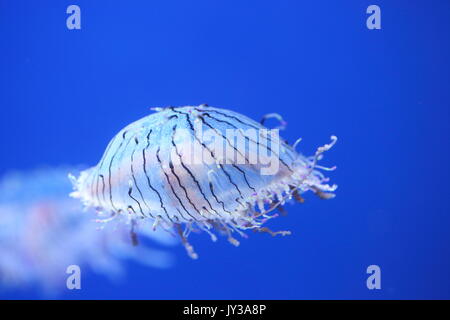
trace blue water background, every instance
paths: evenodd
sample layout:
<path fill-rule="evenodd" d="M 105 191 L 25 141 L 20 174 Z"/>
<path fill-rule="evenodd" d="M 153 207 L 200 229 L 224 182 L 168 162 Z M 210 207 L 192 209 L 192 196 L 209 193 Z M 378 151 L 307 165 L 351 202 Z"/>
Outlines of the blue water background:
<path fill-rule="evenodd" d="M 198 261 L 191 260 L 180 246 L 173 249 L 178 261 L 173 268 L 164 270 L 151 269 L 132 262 L 127 263 L 128 277 L 113 284 L 104 276 L 85 273 L 81 291 L 63 291 L 58 297 L 67 299 L 389 299 L 450 298 L 449 112 L 450 108 L 450 2 L 445 0 L 423 1 L 210 1 L 46 1 L 0 0 L 0 175 L 14 169 L 27 170 L 38 167 L 78 164 L 95 165 L 111 137 L 125 125 L 148 114 L 152 106 L 207 104 L 232 109 L 256 119 L 267 113 L 278 112 L 290 123 L 283 136 L 290 141 L 303 137 L 299 150 L 310 155 L 334 133 L 339 139 L 337 146 L 324 157 L 324 164 L 339 167 L 330 177 L 339 187 L 335 200 L 323 201 L 309 194 L 304 205 L 287 205 L 289 215 L 269 222 L 271 229 L 291 229 L 293 236 L 273 238 L 265 234 L 253 234 L 236 249 L 224 239 L 212 244 L 206 234 L 194 234 L 190 239 L 200 256 Z M 366 286 L 366 267 L 372 264 L 380 265 L 382 272 L 382 290 L 368 290 Z M 382 30 L 368 30 L 366 26 L 366 8 L 373 3 L 379 5 L 382 13 Z M 66 29 L 66 7 L 71 4 L 80 5 L 82 15 L 82 30 Z M 39 287 L 1 292 L 2 298 L 43 298 Z"/>

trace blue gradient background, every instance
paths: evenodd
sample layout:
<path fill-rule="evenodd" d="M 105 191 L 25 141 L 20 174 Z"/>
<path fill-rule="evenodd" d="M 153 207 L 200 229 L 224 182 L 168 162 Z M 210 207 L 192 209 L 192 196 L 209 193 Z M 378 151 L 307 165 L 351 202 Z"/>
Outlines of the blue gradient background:
<path fill-rule="evenodd" d="M 63 291 L 59 297 L 66 299 L 117 299 L 412 299 L 450 298 L 449 133 L 450 74 L 449 61 L 450 2 L 445 0 L 423 1 L 187 1 L 12 1 L 0 0 L 0 142 L 1 146 L 0 175 L 11 169 L 31 169 L 45 165 L 74 164 L 96 164 L 112 136 L 125 125 L 148 114 L 151 106 L 182 105 L 206 103 L 235 110 L 256 119 L 269 112 L 280 112 L 290 123 L 283 136 L 290 141 L 302 136 L 301 151 L 309 155 L 333 133 L 340 138 L 336 147 L 325 156 L 324 164 L 339 166 L 330 176 L 339 186 L 336 199 L 324 202 L 308 194 L 305 205 L 287 205 L 289 215 L 270 222 L 271 229 L 290 229 L 293 236 L 276 239 L 264 234 L 254 234 L 237 249 L 223 239 L 213 244 L 205 233 L 190 238 L 200 256 L 198 262 L 188 258 L 181 246 L 176 247 L 177 263 L 173 269 L 157 270 L 128 262 L 128 277 L 113 284 L 104 277 L 85 273 L 81 292 Z M 66 27 L 66 7 L 78 3 L 82 12 L 82 30 L 69 31 Z M 373 263 L 382 268 L 382 290 L 366 289 L 366 267 Z M 366 29 L 366 8 L 372 4 L 380 5 L 382 12 L 382 30 Z M 38 288 L 0 293 L 3 298 L 42 298 Z"/>

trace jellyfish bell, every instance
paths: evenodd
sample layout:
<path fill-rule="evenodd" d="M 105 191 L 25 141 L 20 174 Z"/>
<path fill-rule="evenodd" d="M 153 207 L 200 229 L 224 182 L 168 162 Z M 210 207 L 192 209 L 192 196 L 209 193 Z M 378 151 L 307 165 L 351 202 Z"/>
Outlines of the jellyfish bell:
<path fill-rule="evenodd" d="M 307 157 L 296 151 L 297 141 L 293 147 L 278 136 L 278 129 L 284 129 L 286 122 L 277 114 L 268 114 L 262 121 L 272 118 L 279 120 L 282 124 L 274 130 L 269 130 L 261 124 L 241 114 L 228 110 L 201 105 L 194 106 L 157 108 L 154 113 L 126 126 L 112 139 L 98 164 L 82 173 L 76 178 L 72 178 L 75 189 L 71 196 L 80 199 L 88 207 L 100 208 L 100 212 L 110 212 L 114 217 L 125 216 L 139 224 L 143 221 L 152 220 L 153 226 L 176 231 L 191 257 L 197 257 L 187 238 L 192 230 L 204 230 L 215 240 L 215 231 L 224 234 L 232 244 L 239 245 L 238 241 L 231 234 L 235 232 L 244 236 L 244 230 L 250 230 L 285 235 L 290 233 L 285 231 L 273 232 L 264 225 L 268 220 L 277 216 L 274 211 L 291 198 L 300 199 L 304 192 L 311 191 L 323 199 L 332 198 L 336 186 L 327 184 L 328 180 L 320 170 L 334 170 L 317 165 L 323 154 L 335 144 L 337 138 L 333 135 L 330 143 L 320 147 L 312 157 Z"/>

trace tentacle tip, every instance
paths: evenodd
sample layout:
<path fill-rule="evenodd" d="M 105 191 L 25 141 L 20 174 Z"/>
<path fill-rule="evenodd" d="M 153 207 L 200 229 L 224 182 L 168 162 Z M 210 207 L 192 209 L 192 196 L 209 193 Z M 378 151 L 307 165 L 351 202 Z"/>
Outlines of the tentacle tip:
<path fill-rule="evenodd" d="M 73 191 L 75 192 L 72 192 L 68 195 L 72 198 L 76 198 L 76 199 L 80 198 L 80 193 L 77 191 Z"/>
<path fill-rule="evenodd" d="M 185 248 L 189 257 L 195 260 L 198 259 L 198 255 L 194 250 L 194 249 L 190 244 L 186 243 L 185 244 Z"/>
<path fill-rule="evenodd" d="M 71 173 L 69 173 L 68 176 L 69 179 L 74 186 L 77 182 L 77 178 Z"/>
<path fill-rule="evenodd" d="M 334 198 L 336 195 L 334 193 L 318 191 L 319 192 L 316 192 L 317 195 L 320 199 L 327 200 Z"/>
<path fill-rule="evenodd" d="M 193 252 L 192 253 L 188 253 L 189 257 L 194 260 L 197 260 L 199 256 L 198 255 L 197 253 Z"/>
<path fill-rule="evenodd" d="M 241 243 L 237 240 L 233 238 L 229 238 L 228 240 L 230 243 L 236 247 L 238 247 L 240 244 Z"/>
<path fill-rule="evenodd" d="M 137 235 L 132 235 L 131 237 L 131 241 L 133 246 L 137 246 L 139 245 L 139 241 L 137 237 Z"/>

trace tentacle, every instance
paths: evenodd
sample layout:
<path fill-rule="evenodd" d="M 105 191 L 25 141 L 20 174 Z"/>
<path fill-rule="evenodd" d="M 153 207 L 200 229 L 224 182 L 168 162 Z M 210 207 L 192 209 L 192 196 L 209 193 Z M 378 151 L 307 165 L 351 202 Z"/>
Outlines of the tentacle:
<path fill-rule="evenodd" d="M 135 232 L 136 225 L 136 221 L 133 219 L 131 223 L 131 228 L 130 233 L 133 246 L 137 246 L 139 243 L 136 231 Z"/>
<path fill-rule="evenodd" d="M 254 232 L 257 232 L 268 233 L 273 236 L 280 235 L 282 236 L 291 235 L 291 232 L 289 231 L 275 231 L 275 232 L 266 227 L 261 227 L 263 228 L 254 229 Z"/>
<path fill-rule="evenodd" d="M 292 146 L 292 147 L 295 151 L 297 146 L 302 140 L 302 138 L 298 138 Z"/>
<path fill-rule="evenodd" d="M 296 188 L 292 186 L 291 186 L 293 190 L 293 193 L 292 194 L 295 200 L 300 203 L 304 203 L 305 201 L 305 200 L 300 194 L 297 188 Z"/>
<path fill-rule="evenodd" d="M 193 247 L 187 240 L 187 236 L 189 236 L 184 233 L 182 229 L 181 224 L 178 223 L 174 225 L 186 250 L 188 255 L 193 259 L 198 259 L 198 256 Z"/>
<path fill-rule="evenodd" d="M 282 117 L 282 116 L 277 113 L 272 113 L 264 115 L 260 121 L 261 125 L 265 125 L 263 124 L 267 121 L 266 120 L 273 118 L 279 121 L 280 123 L 281 124 L 273 129 L 277 129 L 282 130 L 286 129 L 287 123 Z"/>

